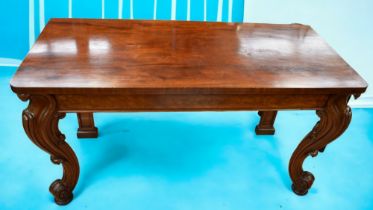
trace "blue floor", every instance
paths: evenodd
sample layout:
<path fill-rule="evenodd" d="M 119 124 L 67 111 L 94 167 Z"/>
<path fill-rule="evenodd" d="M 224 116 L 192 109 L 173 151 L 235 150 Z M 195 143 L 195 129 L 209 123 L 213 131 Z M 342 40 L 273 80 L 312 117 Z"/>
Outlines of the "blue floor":
<path fill-rule="evenodd" d="M 373 109 L 354 109 L 352 122 L 348 130 L 338 140 L 327 147 L 326 151 L 315 158 L 308 158 L 304 166 L 308 170 L 313 172 L 316 178 L 314 185 L 307 196 L 301 197 L 294 195 L 290 188 L 291 183 L 287 172 L 288 162 L 295 147 L 307 132 L 311 130 L 317 119 L 315 113 L 310 111 L 292 111 L 280 112 L 275 126 L 277 130 L 275 136 L 256 136 L 253 131 L 259 119 L 255 112 L 221 112 L 96 114 L 96 123 L 99 130 L 99 138 L 80 140 L 76 138 L 77 121 L 75 114 L 69 114 L 60 122 L 60 128 L 75 151 L 80 162 L 81 172 L 80 179 L 74 192 L 76 197 L 70 204 L 64 207 L 57 206 L 48 190 L 50 183 L 61 176 L 61 166 L 52 165 L 48 156 L 29 141 L 23 130 L 21 120 L 21 111 L 28 105 L 22 102 L 10 91 L 9 81 L 16 68 L 1 67 L 0 72 L 0 108 L 2 116 L 0 120 L 0 209 L 92 209 L 169 210 L 214 210 L 227 209 L 232 210 L 265 209 L 339 209 L 373 209 Z"/>

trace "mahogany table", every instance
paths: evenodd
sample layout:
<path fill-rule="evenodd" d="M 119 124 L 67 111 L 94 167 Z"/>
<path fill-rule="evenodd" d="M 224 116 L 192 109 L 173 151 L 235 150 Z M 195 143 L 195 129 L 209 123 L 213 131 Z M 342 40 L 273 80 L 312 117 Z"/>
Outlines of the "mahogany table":
<path fill-rule="evenodd" d="M 29 105 L 23 112 L 23 126 L 29 138 L 40 148 L 51 155 L 52 162 L 63 166 L 63 176 L 52 183 L 49 190 L 53 195 L 57 204 L 67 204 L 73 199 L 72 192 L 78 180 L 79 174 L 79 166 L 77 157 L 58 128 L 58 122 L 67 112 L 79 113 L 79 137 L 96 137 L 98 132 L 93 123 L 93 112 L 171 111 L 191 111 L 260 110 L 261 120 L 255 131 L 259 134 L 274 134 L 273 124 L 278 110 L 315 110 L 320 119 L 312 130 L 300 143 L 295 150 L 290 160 L 289 169 L 293 191 L 299 195 L 305 195 L 315 179 L 312 173 L 303 170 L 302 165 L 307 155 L 315 156 L 345 131 L 351 121 L 351 110 L 347 103 L 352 94 L 356 98 L 367 89 L 367 84 L 310 26 L 299 24 L 280 25 L 270 24 L 250 24 L 160 21 L 59 19 L 52 19 L 47 25 L 23 62 L 11 82 L 11 87 L 21 100 L 29 100 Z"/>

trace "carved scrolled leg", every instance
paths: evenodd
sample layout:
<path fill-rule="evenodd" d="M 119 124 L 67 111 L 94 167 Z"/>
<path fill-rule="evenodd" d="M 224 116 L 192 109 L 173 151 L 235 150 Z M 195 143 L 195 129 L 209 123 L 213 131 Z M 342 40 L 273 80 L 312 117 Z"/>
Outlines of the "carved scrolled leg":
<path fill-rule="evenodd" d="M 255 131 L 257 135 L 273 135 L 275 132 L 274 123 L 276 118 L 277 112 L 278 111 L 259 111 L 258 114 L 260 117 L 260 121 L 258 125 L 256 126 Z"/>
<path fill-rule="evenodd" d="M 49 189 L 54 196 L 55 202 L 60 205 L 64 205 L 70 202 L 73 198 L 72 192 L 77 182 L 79 175 L 79 166 L 77 158 L 70 146 L 65 141 L 65 136 L 58 130 L 58 121 L 66 115 L 63 113 L 58 113 L 55 98 L 49 95 L 19 95 L 20 98 L 25 101 L 30 100 L 29 106 L 23 111 L 23 126 L 30 140 L 43 150 L 51 155 L 52 162 L 56 164 L 62 164 L 63 168 L 63 177 L 54 181 L 51 185 Z"/>
<path fill-rule="evenodd" d="M 340 136 L 347 128 L 351 120 L 352 115 L 351 110 L 347 103 L 349 99 L 349 95 L 334 95 L 329 98 L 325 107 L 321 110 L 317 110 L 316 112 L 320 119 L 310 133 L 303 139 L 294 152 L 291 158 L 289 166 L 289 172 L 293 183 L 292 188 L 295 193 L 299 195 L 305 195 L 313 184 L 314 178 L 312 173 L 303 170 L 302 166 L 305 159 L 308 155 L 316 156 L 319 151 L 325 149 L 326 145 L 328 144 Z"/>

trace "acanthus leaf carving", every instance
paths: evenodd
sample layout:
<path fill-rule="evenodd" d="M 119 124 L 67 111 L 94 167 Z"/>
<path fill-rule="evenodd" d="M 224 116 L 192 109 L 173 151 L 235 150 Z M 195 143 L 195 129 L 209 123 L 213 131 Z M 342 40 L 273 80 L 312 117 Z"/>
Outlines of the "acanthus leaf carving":
<path fill-rule="evenodd" d="M 43 150 L 51 155 L 51 161 L 56 164 L 62 164 L 63 168 L 63 174 L 62 179 L 58 179 L 51 184 L 50 191 L 53 195 L 57 204 L 64 205 L 70 202 L 73 197 L 72 191 L 75 187 L 79 176 L 79 165 L 75 154 L 69 145 L 65 142 L 65 136 L 59 131 L 58 124 L 59 120 L 65 116 L 65 113 L 59 113 L 57 109 L 55 98 L 51 95 L 18 95 L 23 100 L 30 100 L 29 105 L 23 112 L 23 126 L 27 135 L 31 140 L 34 143 Z"/>
<path fill-rule="evenodd" d="M 295 193 L 299 195 L 303 195 L 307 193 L 309 188 L 313 185 L 314 177 L 311 172 L 304 171 L 302 166 L 306 157 L 310 155 L 314 157 L 320 152 L 323 152 L 326 146 L 341 135 L 347 128 L 351 120 L 352 115 L 350 107 L 347 105 L 350 95 L 332 95 L 328 100 L 326 105 L 323 109 L 315 111 L 320 119 L 316 124 L 312 131 L 305 137 L 297 147 L 292 156 L 289 165 L 289 172 L 293 183 L 292 188 Z"/>

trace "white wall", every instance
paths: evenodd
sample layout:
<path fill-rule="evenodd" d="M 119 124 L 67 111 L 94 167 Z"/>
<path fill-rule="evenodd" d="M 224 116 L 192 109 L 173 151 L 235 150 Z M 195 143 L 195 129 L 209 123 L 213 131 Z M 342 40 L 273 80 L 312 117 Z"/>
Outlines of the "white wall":
<path fill-rule="evenodd" d="M 355 107 L 373 107 L 373 77 L 373 0 L 245 0 L 245 22 L 291 23 L 297 22 L 310 25 L 339 53 L 370 85 L 366 93 L 358 100 L 350 104 Z"/>

